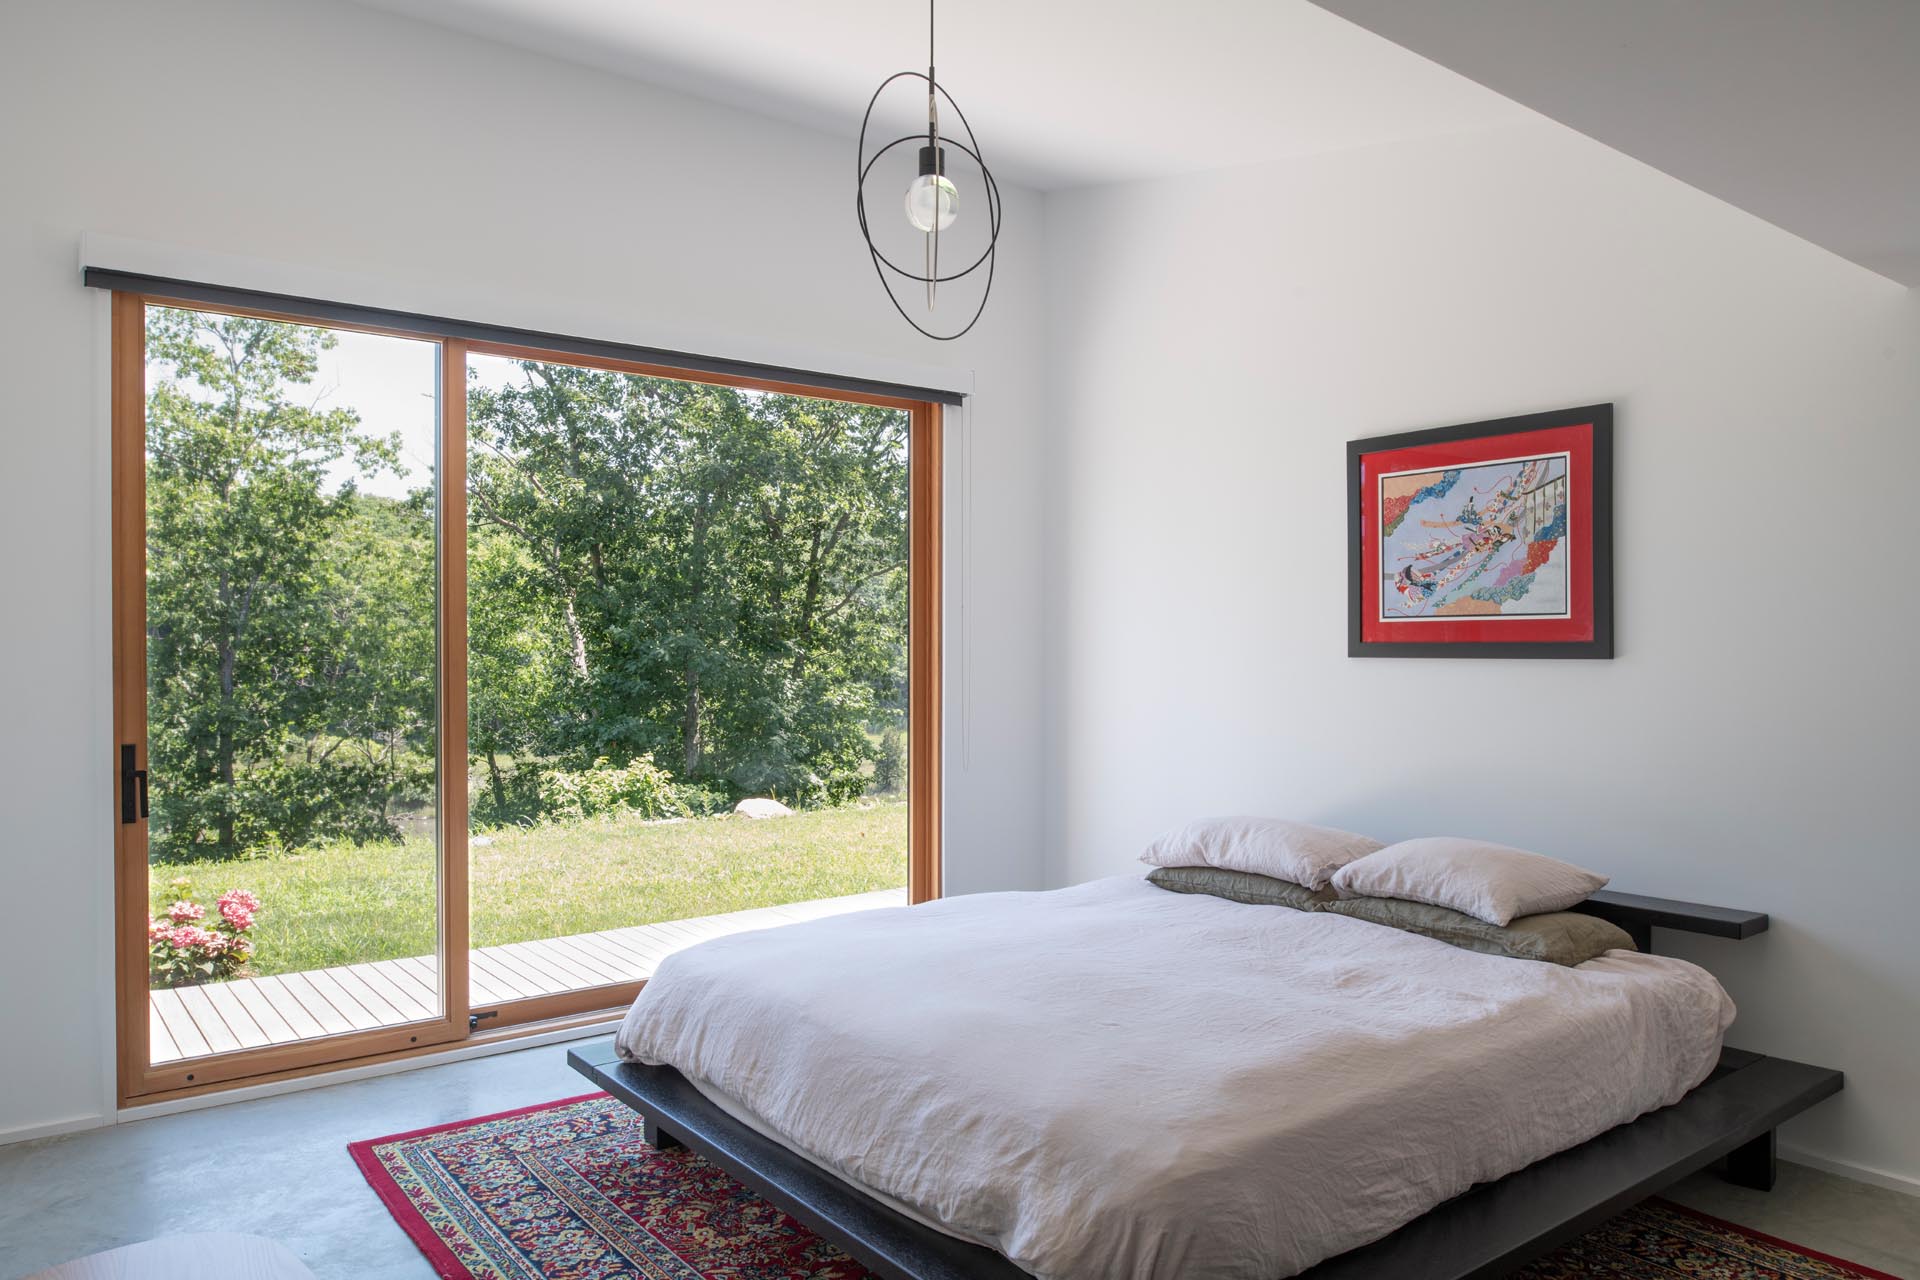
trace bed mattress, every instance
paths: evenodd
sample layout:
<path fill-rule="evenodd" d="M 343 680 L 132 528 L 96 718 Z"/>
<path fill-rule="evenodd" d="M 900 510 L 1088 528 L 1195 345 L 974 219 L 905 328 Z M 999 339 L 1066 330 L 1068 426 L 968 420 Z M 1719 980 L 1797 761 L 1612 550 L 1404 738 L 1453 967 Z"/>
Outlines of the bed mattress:
<path fill-rule="evenodd" d="M 1710 974 L 1681 960 L 1615 951 L 1575 968 L 1473 953 L 1362 920 L 1166 892 L 1130 875 L 1053 892 L 981 895 L 838 917 L 713 940 L 669 956 L 627 1014 L 616 1041 L 625 1058 L 674 1067 L 748 1121 L 826 1168 L 950 1233 L 993 1247 L 1042 1280 L 1275 1280 L 1388 1233 L 1447 1199 L 1677 1100 L 1712 1072 L 1734 1005 Z"/>

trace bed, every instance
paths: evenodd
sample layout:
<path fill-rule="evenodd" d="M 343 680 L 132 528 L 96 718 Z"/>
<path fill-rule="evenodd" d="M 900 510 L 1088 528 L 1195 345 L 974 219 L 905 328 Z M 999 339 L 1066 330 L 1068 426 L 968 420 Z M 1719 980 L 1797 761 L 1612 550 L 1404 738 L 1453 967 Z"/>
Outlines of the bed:
<path fill-rule="evenodd" d="M 1721 1049 L 1732 1004 L 1706 971 L 1673 958 L 1615 952 L 1574 968 L 1479 954 L 1360 920 L 1167 893 L 1131 876 L 1049 893 L 988 895 L 735 936 L 681 952 L 664 963 L 612 1044 L 575 1052 L 574 1065 L 641 1111 L 650 1142 L 690 1144 L 885 1276 L 1208 1277 L 1497 1275 L 1706 1162 L 1732 1154 L 1736 1175 L 1764 1182 L 1777 1123 L 1839 1088 L 1839 1073 Z M 1600 894 L 1588 906 L 1646 940 L 1655 922 L 1742 937 L 1766 927 L 1763 916 Z"/>

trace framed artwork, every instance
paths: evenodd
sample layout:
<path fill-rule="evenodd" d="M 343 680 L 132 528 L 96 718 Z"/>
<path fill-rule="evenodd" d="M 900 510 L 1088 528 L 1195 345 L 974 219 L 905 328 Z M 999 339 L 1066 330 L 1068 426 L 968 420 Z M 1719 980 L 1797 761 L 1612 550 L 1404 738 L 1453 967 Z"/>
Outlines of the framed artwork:
<path fill-rule="evenodd" d="M 1612 404 L 1604 404 L 1351 441 L 1348 446 L 1350 579 L 1349 656 L 1612 658 Z"/>

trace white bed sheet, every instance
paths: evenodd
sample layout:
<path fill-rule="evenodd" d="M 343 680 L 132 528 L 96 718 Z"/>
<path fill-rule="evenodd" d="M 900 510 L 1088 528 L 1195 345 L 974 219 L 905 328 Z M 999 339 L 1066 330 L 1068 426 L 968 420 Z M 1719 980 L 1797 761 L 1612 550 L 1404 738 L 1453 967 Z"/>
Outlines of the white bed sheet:
<path fill-rule="evenodd" d="M 1734 1005 L 1709 973 L 1680 960 L 1616 951 L 1576 968 L 1483 955 L 1356 919 L 1166 892 L 1130 875 L 1047 893 L 989 894 L 843 916 L 714 940 L 669 956 L 629 1012 L 616 1039 L 623 1056 L 672 1065 L 810 1159 L 957 1235 L 991 1245 L 1043 1280 L 1274 1280 L 1383 1235 L 1476 1183 L 1499 1177 L 1681 1097 L 1712 1071 Z"/>

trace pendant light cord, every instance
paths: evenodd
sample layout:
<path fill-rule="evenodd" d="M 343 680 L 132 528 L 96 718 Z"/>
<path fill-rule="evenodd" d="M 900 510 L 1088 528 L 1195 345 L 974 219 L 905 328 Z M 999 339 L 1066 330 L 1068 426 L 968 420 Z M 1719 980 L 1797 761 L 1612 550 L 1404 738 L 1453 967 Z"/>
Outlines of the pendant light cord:
<path fill-rule="evenodd" d="M 929 0 L 928 125 L 928 144 L 931 151 L 936 181 L 933 191 L 933 223 L 926 241 L 927 304 L 929 311 L 934 310 L 939 272 L 939 242 L 942 189 L 938 184 L 945 179 L 939 141 L 936 101 L 938 85 L 935 73 L 935 0 Z"/>

